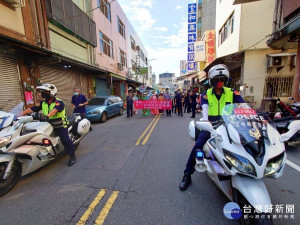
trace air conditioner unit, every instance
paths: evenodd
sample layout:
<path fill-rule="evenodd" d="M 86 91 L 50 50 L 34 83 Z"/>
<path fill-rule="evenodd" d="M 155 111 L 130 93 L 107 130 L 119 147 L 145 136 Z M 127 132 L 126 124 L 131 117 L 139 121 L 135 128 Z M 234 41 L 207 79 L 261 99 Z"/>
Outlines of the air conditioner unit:
<path fill-rule="evenodd" d="M 124 69 L 124 65 L 122 63 L 118 63 L 118 68 L 119 70 L 123 70 Z"/>
<path fill-rule="evenodd" d="M 26 6 L 25 1 L 26 0 L 4 0 L 4 2 L 6 2 L 10 4 L 14 7 L 16 8 L 19 7 L 25 7 Z"/>
<path fill-rule="evenodd" d="M 268 56 L 267 67 L 267 68 L 274 67 L 281 67 L 285 66 L 283 64 L 283 57 L 281 56 Z"/>

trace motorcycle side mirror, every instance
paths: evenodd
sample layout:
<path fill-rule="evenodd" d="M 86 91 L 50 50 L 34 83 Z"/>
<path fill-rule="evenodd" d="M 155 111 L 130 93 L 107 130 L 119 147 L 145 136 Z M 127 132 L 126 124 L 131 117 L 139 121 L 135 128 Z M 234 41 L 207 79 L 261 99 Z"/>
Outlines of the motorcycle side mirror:
<path fill-rule="evenodd" d="M 300 130 L 300 120 L 295 120 L 291 122 L 288 127 L 289 131 L 285 133 L 280 135 L 280 142 L 284 143 L 284 142 L 289 140 L 294 134 Z"/>
<path fill-rule="evenodd" d="M 196 122 L 195 124 L 197 128 L 199 128 L 201 130 L 207 131 L 211 133 L 212 136 L 216 138 L 220 141 L 222 141 L 222 135 L 220 134 L 215 130 L 213 128 L 212 124 L 209 122 Z"/>

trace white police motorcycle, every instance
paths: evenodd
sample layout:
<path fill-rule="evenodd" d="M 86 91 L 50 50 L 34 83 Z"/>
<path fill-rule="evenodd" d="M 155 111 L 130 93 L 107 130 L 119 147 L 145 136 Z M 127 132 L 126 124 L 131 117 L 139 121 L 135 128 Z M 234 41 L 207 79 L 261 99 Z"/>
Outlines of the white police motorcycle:
<path fill-rule="evenodd" d="M 9 192 L 16 184 L 19 178 L 36 170 L 47 164 L 56 158 L 60 153 L 64 152 L 64 148 L 59 137 L 55 135 L 52 125 L 48 122 L 42 122 L 38 120 L 40 114 L 36 114 L 33 116 L 25 116 L 19 117 L 15 122 L 15 114 L 0 111 L 0 197 Z M 71 114 L 68 118 L 69 122 L 68 129 L 70 137 L 76 149 L 82 139 L 91 129 L 91 124 L 89 120 L 81 118 L 79 114 Z"/>
<path fill-rule="evenodd" d="M 192 140 L 196 140 L 200 130 L 208 131 L 211 133 L 211 137 L 204 146 L 203 151 L 196 151 L 196 162 L 195 169 L 199 172 L 203 172 L 207 171 L 208 175 L 228 198 L 239 205 L 240 209 L 240 220 L 241 224 L 272 224 L 270 213 L 271 200 L 267 189 L 262 178 L 279 178 L 283 174 L 286 158 L 285 147 L 283 143 L 295 134 L 300 128 L 300 121 L 294 121 L 290 123 L 288 132 L 280 135 L 276 129 L 267 118 L 259 115 L 245 103 L 239 104 L 230 104 L 225 106 L 222 111 L 221 119 L 215 129 L 210 122 L 190 121 L 188 132 Z M 251 211 L 249 215 L 244 215 L 243 208 L 246 206 L 251 206 Z"/>

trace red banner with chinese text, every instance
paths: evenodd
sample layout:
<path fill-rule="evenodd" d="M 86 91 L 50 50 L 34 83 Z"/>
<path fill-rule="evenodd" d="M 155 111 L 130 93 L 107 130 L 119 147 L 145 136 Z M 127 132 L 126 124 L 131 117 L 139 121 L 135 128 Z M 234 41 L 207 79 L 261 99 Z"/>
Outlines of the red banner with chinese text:
<path fill-rule="evenodd" d="M 155 100 L 136 100 L 135 102 L 134 100 L 134 105 L 135 109 L 172 109 L 172 101 L 170 100 L 163 100 L 159 101 Z"/>

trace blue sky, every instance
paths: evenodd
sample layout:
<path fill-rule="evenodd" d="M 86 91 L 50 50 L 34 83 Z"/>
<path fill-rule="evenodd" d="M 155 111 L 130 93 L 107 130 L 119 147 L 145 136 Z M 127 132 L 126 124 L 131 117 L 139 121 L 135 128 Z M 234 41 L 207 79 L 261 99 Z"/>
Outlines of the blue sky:
<path fill-rule="evenodd" d="M 187 59 L 187 28 L 188 4 L 196 2 L 195 0 L 190 0 L 186 1 L 180 0 L 118 0 L 118 1 L 130 22 L 139 36 L 147 50 L 149 60 L 156 58 L 156 59 L 149 62 L 152 66 L 152 70 L 157 76 L 162 73 L 166 72 L 175 73 L 176 77 L 180 75 L 180 60 Z"/>

